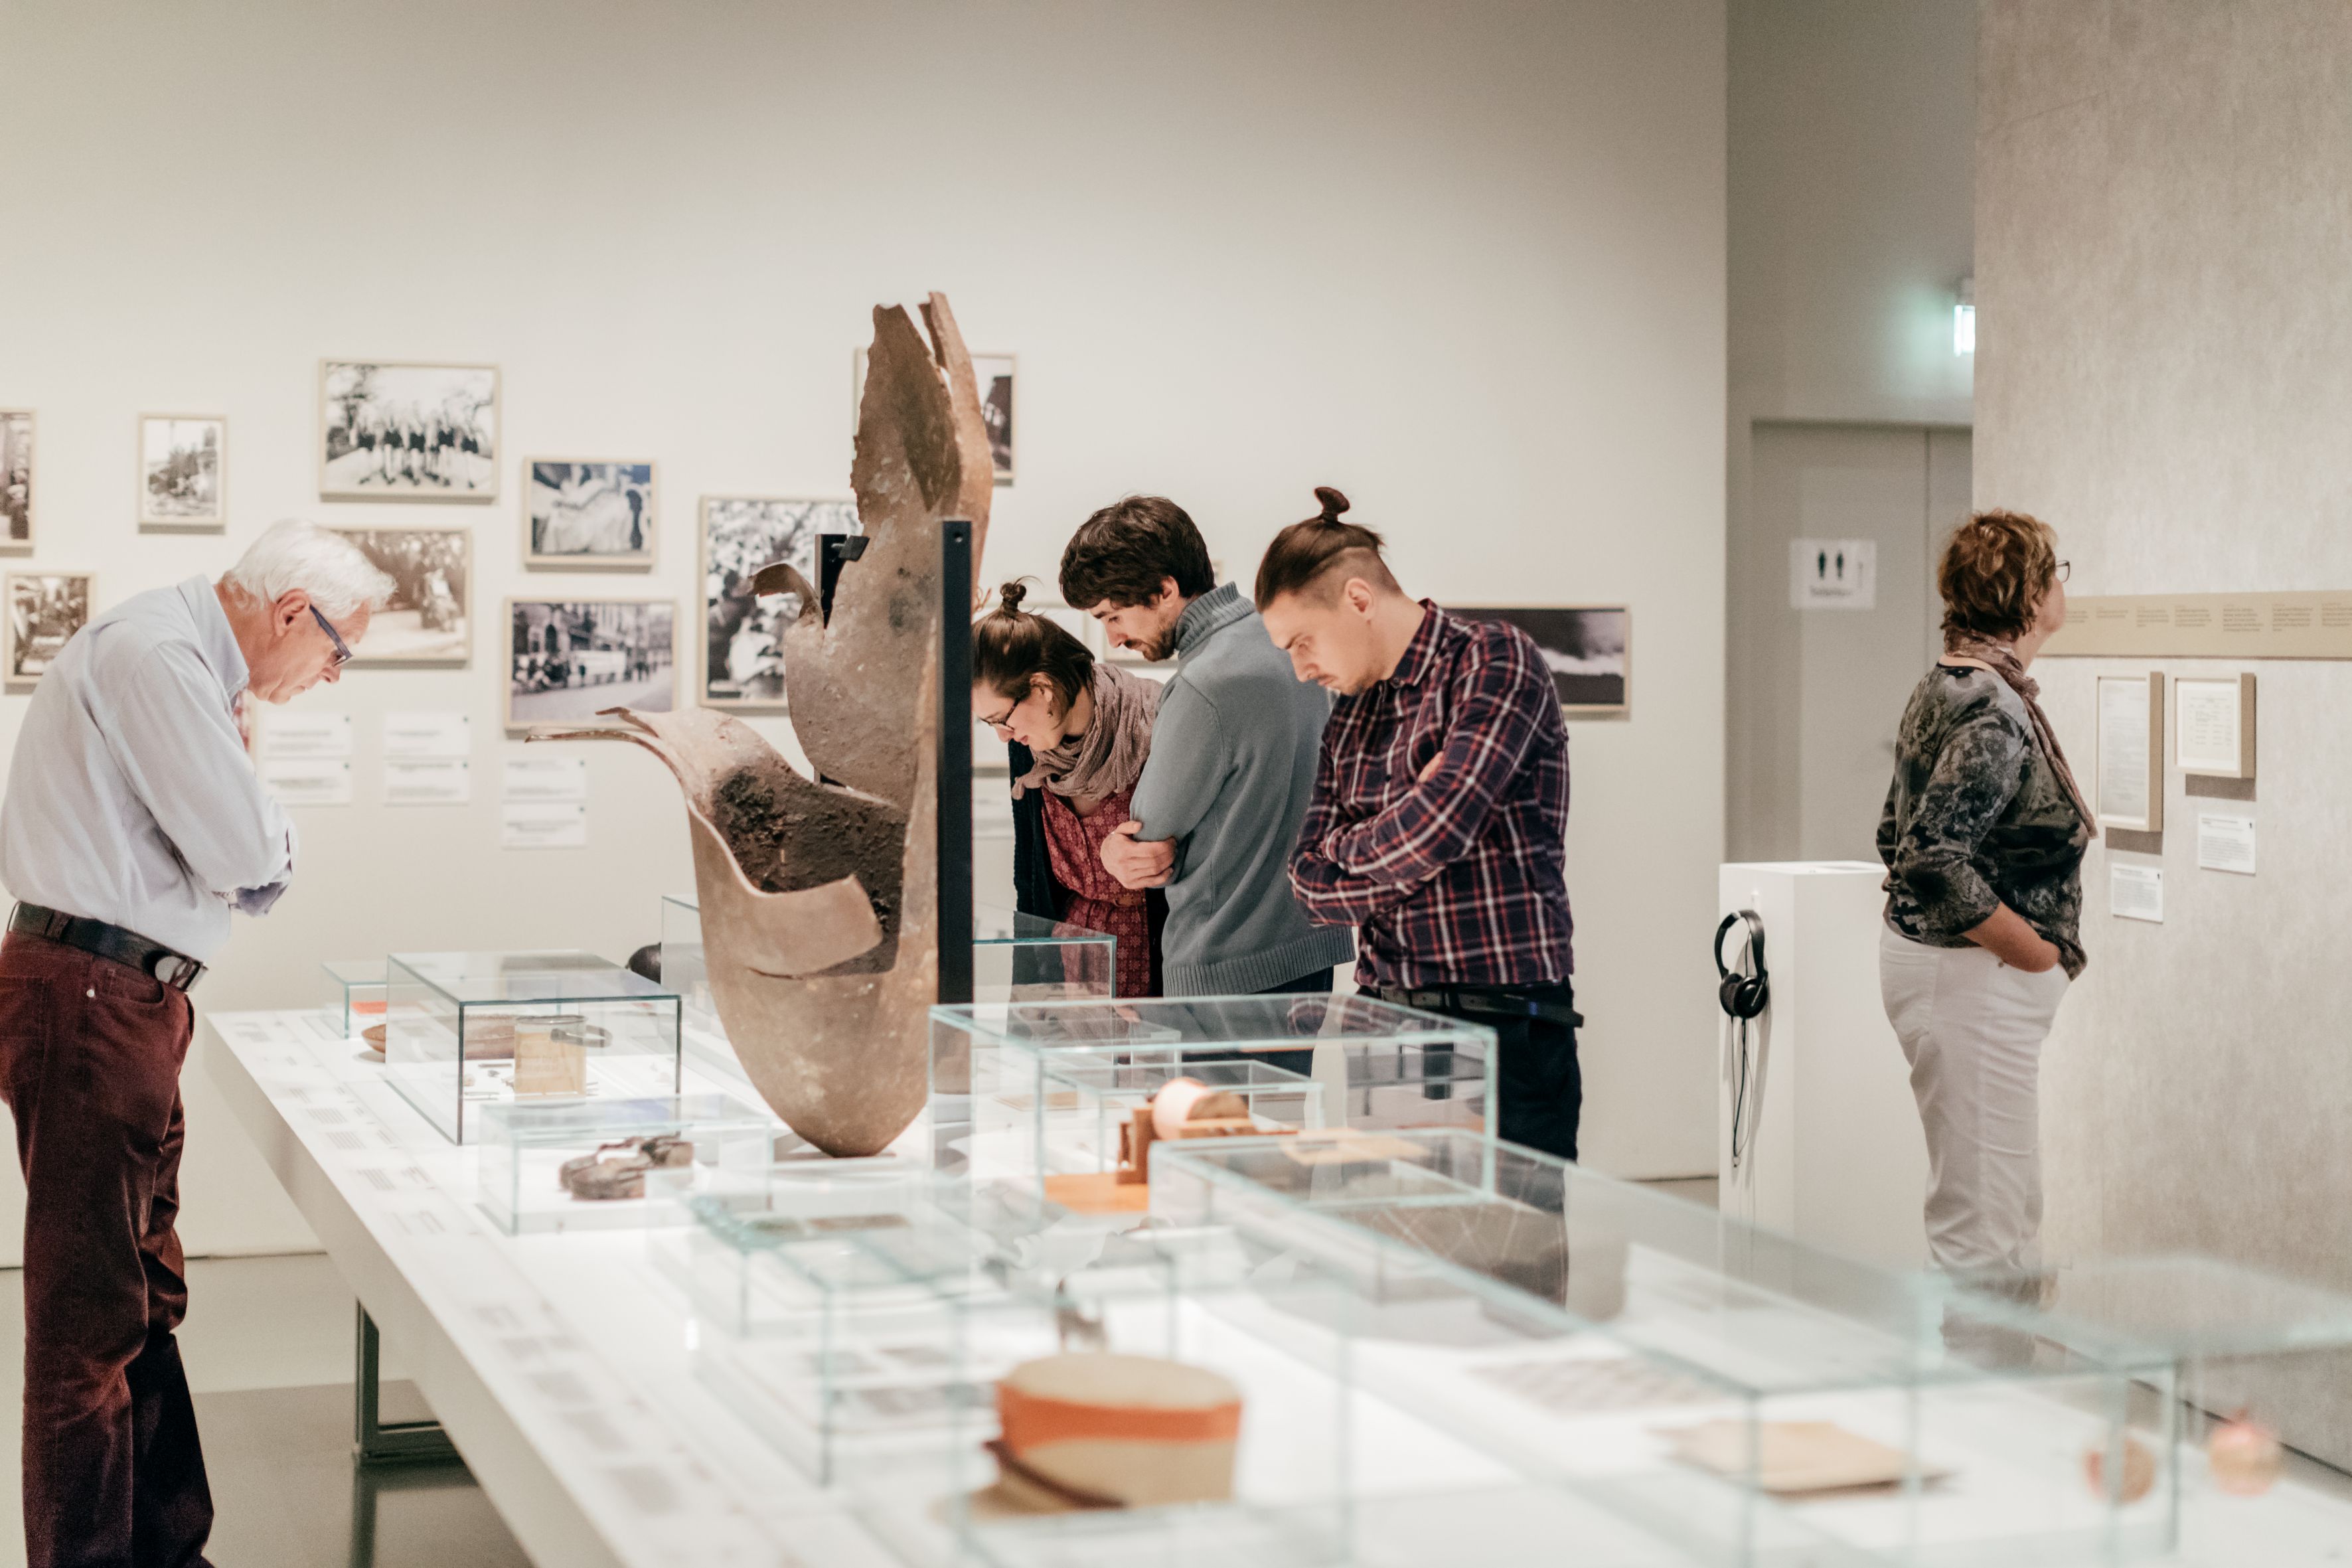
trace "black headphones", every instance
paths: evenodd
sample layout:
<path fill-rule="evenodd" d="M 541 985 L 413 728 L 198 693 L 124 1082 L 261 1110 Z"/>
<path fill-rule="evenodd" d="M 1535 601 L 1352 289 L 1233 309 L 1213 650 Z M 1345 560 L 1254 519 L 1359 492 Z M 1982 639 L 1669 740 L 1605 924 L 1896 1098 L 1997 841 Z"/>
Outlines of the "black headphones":
<path fill-rule="evenodd" d="M 1724 917 L 1715 932 L 1714 952 L 1719 977 L 1718 1000 L 1723 1011 L 1733 1019 L 1750 1020 L 1761 1015 L 1769 1004 L 1769 976 L 1765 963 L 1765 931 L 1759 917 L 1752 910 L 1743 910 Z M 1736 973 L 1725 964 L 1721 945 L 1723 938 L 1735 925 L 1744 921 L 1748 929 L 1747 942 L 1749 973 Z"/>

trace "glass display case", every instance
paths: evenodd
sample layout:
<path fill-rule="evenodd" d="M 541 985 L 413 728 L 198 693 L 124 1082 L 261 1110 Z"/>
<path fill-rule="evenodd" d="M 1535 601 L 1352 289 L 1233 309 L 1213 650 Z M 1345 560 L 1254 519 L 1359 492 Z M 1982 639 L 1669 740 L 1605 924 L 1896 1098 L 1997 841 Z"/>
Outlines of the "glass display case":
<path fill-rule="evenodd" d="M 2352 1297 L 2251 1268 L 2198 1257 L 2151 1257 L 2094 1261 L 2033 1271 L 1979 1274 L 1957 1280 L 1957 1300 L 1971 1319 L 2000 1324 L 2047 1354 L 2051 1348 L 2126 1372 L 2132 1383 L 2128 1424 L 2117 1451 L 2095 1462 L 2114 1467 L 2123 1489 L 2169 1500 L 2161 1547 L 2190 1563 L 2245 1561 L 2258 1540 L 2283 1544 L 2308 1533 L 2308 1505 L 2278 1486 L 2284 1461 L 2280 1431 L 2313 1415 L 2312 1391 L 2339 1384 L 2352 1341 Z"/>
<path fill-rule="evenodd" d="M 707 1093 L 633 1100 L 516 1100 L 483 1107 L 478 1161 L 478 1196 L 485 1212 L 508 1233 L 675 1225 L 688 1219 L 687 1198 L 769 1166 L 782 1125 L 774 1118 L 726 1095 Z"/>
<path fill-rule="evenodd" d="M 2148 1487 L 2105 1485 L 2123 1469 L 2133 1370 L 2034 1338 L 1918 1277 L 1858 1264 L 1518 1147 L 1451 1131 L 1332 1129 L 1295 1138 L 1191 1142 L 1154 1151 L 1153 1226 L 1224 1227 L 1246 1250 L 1254 1276 L 1311 1266 L 1350 1280 L 1359 1299 L 1349 1321 L 1353 1382 L 1537 1481 L 1570 1491 L 1698 1562 L 2119 1562 L 2161 1549 L 2171 1501 L 2159 1477 Z"/>
<path fill-rule="evenodd" d="M 511 1101 L 660 1098 L 680 1091 L 680 1005 L 676 994 L 592 953 L 560 952 L 392 954 L 387 968 L 385 1073 L 394 1086 L 445 1135 L 460 1143 L 478 1140 L 482 1108 Z"/>
<path fill-rule="evenodd" d="M 974 998 L 984 1003 L 1112 996 L 1115 990 L 1116 937 L 982 903 L 974 907 Z M 662 984 L 680 996 L 688 1026 L 723 1037 L 724 1032 L 711 1000 L 698 900 L 694 894 L 669 894 L 661 900 Z"/>
<path fill-rule="evenodd" d="M 673 894 L 662 897 L 660 911 L 661 985 L 679 996 L 685 1025 L 704 1032 L 724 1037 L 711 997 L 697 895 Z"/>
<path fill-rule="evenodd" d="M 1118 1131 L 1162 1086 L 1183 1078 L 1235 1096 L 1210 1136 L 1250 1131 L 1282 1132 L 1310 1127 L 1453 1127 L 1484 1132 L 1493 1098 L 1493 1032 L 1486 1027 L 1357 996 L 1317 995 L 971 1005 L 933 1008 L 929 1141 L 936 1167 L 982 1180 L 1100 1174 L 1118 1162 Z"/>
<path fill-rule="evenodd" d="M 381 1030 L 369 1037 L 365 1032 L 383 1024 L 387 970 L 384 959 L 328 961 L 322 967 L 328 978 L 325 1012 L 330 1026 L 338 1030 L 341 1037 L 366 1037 L 371 1049 L 381 1056 L 384 1042 Z"/>
<path fill-rule="evenodd" d="M 697 1375 L 782 1454 L 823 1484 L 839 1480 L 846 1464 L 936 1448 L 952 1426 L 958 1401 L 977 1396 L 961 1382 L 954 1352 L 958 1300 L 998 1289 L 1009 1260 L 1055 1249 L 1041 1239 L 1056 1217 L 1032 1202 L 938 1178 L 909 1162 L 836 1162 L 824 1168 L 773 1167 L 761 1179 L 692 1198 L 693 1227 L 661 1238 L 656 1255 L 686 1289 L 698 1320 L 694 1344 Z"/>
<path fill-rule="evenodd" d="M 1116 937 L 1000 906 L 980 903 L 974 906 L 973 998 L 980 1003 L 1108 998 L 1116 994 Z"/>

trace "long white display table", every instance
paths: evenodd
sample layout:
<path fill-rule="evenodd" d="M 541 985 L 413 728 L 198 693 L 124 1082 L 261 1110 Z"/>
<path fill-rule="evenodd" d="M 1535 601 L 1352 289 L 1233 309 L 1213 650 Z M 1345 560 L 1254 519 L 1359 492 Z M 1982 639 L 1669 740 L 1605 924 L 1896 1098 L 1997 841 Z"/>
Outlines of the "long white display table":
<path fill-rule="evenodd" d="M 898 1562 L 841 1494 L 824 1491 L 723 1404 L 693 1372 L 696 1319 L 686 1296 L 654 1263 L 644 1229 L 506 1235 L 478 1207 L 477 1149 L 452 1144 L 385 1081 L 381 1068 L 310 1010 L 213 1015 L 212 1072 L 264 1155 L 414 1379 L 526 1552 L 546 1564 L 882 1568 Z M 1587 1542 L 1624 1534 L 1612 1561 L 1665 1568 L 1687 1561 L 1568 1498 L 1537 1498 L 1451 1437 L 1360 1387 L 1355 1448 L 1370 1460 L 1353 1557 L 1367 1568 L 1407 1568 L 1427 1561 L 1548 1562 L 1564 1531 Z M 2208 1541 L 2184 1561 L 2284 1568 L 2339 1563 L 2352 1533 L 2352 1504 L 2289 1480 L 2226 1542 Z M 686 1089 L 750 1096 L 721 1042 L 699 1041 L 686 1056 Z M 1484 1538 L 1464 1553 L 1464 1531 L 1479 1523 Z M 1403 1495 L 1413 1483 L 1438 1488 L 1417 1500 Z M 1537 1508 L 1524 1521 L 1505 1515 L 1510 1508 Z"/>
<path fill-rule="evenodd" d="M 381 1071 L 307 1011 L 215 1014 L 205 1021 L 218 1039 L 207 1055 L 219 1087 L 370 1316 L 380 1326 L 526 1553 L 545 1564 L 771 1568 L 803 1562 L 862 1568 L 893 1561 L 845 1510 L 731 1415 L 688 1371 L 692 1316 L 682 1297 L 648 1266 L 644 1231 L 504 1236 L 476 1207 L 476 1150 L 453 1145 L 383 1081 Z M 694 1062 L 688 1088 L 742 1090 Z"/>

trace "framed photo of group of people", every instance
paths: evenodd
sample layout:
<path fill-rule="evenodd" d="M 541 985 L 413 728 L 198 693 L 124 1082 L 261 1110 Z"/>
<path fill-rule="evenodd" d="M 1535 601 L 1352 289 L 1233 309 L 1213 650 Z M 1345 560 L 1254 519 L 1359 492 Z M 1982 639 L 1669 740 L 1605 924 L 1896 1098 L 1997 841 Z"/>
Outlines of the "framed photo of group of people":
<path fill-rule="evenodd" d="M 699 651 L 680 645 L 677 604 L 656 596 L 553 595 L 507 598 L 504 714 L 509 729 L 603 724 L 599 710 L 624 706 L 665 712 L 685 702 L 757 712 L 786 711 L 782 632 L 803 609 L 796 595 L 753 596 L 751 577 L 767 563 L 788 560 L 816 582 L 819 537 L 861 531 L 855 500 L 836 496 L 711 495 L 695 509 L 702 622 Z M 329 502 L 495 503 L 504 463 L 500 373 L 497 365 L 349 357 L 319 362 L 316 464 L 319 499 Z M 651 571 L 660 557 L 661 492 L 655 461 L 631 457 L 525 457 L 520 464 L 520 563 L 527 571 Z M 464 668 L 472 661 L 475 531 L 467 523 L 330 521 L 395 584 L 352 660 L 353 668 Z M 148 413 L 137 418 L 137 524 L 142 531 L 226 531 L 229 422 L 218 413 Z M 11 688 L 33 683 L 93 611 L 90 573 L 32 571 L 6 574 L 0 662 Z M 0 553 L 30 553 L 37 523 L 33 411 L 0 408 Z M 973 358 L 997 483 L 1013 479 L 1015 360 L 1001 353 Z"/>

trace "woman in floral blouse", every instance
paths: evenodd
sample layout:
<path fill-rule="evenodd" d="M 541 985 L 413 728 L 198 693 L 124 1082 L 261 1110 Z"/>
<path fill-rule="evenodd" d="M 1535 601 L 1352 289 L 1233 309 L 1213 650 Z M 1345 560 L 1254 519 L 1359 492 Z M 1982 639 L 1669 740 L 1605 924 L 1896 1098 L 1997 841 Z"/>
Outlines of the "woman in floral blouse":
<path fill-rule="evenodd" d="M 2042 1208 L 2038 1144 L 2038 1069 L 2041 1049 L 2073 977 L 2082 972 L 2080 862 L 2096 827 L 2026 672 L 2043 642 L 2064 623 L 2066 563 L 2056 557 L 2053 531 L 2031 516 L 1993 510 L 1974 516 L 1955 532 L 1939 567 L 1946 652 L 1916 689 L 1898 730 L 1896 767 L 1877 837 L 1888 896 L 1880 962 L 1884 1005 L 1907 1058 L 1931 1160 L 1925 1214 L 1931 1259 L 1945 1270 L 2032 1267 Z"/>
<path fill-rule="evenodd" d="M 1020 911 L 1117 937 L 1116 994 L 1124 998 L 1160 994 L 1160 933 L 1166 913 L 1161 891 L 1127 889 L 1106 869 L 1099 852 L 1104 839 L 1129 816 L 1132 794 L 1146 760 L 1160 687 L 1095 659 L 1079 640 L 1050 619 L 1021 610 L 1025 586 L 1017 581 L 1003 586 L 998 605 L 972 626 L 973 712 L 1009 743 L 1015 826 L 1015 903 Z"/>

